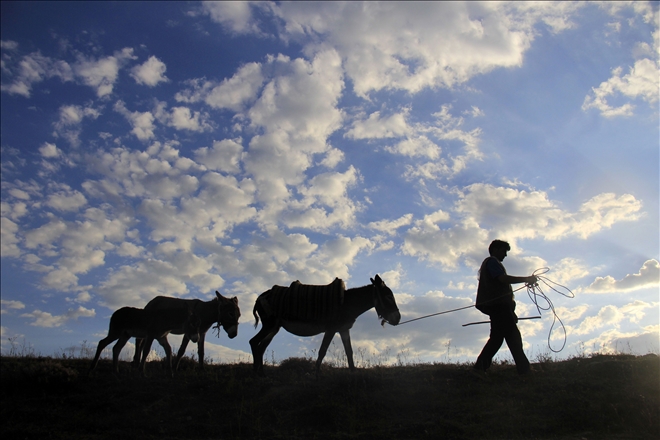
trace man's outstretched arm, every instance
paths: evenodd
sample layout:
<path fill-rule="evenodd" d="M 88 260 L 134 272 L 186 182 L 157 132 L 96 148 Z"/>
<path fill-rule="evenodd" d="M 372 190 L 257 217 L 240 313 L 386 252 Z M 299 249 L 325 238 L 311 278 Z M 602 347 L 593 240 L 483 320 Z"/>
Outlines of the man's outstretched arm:
<path fill-rule="evenodd" d="M 497 278 L 499 282 L 506 284 L 519 284 L 517 283 L 535 284 L 539 279 L 534 275 L 523 277 L 507 275 L 508 274 L 502 274 Z"/>

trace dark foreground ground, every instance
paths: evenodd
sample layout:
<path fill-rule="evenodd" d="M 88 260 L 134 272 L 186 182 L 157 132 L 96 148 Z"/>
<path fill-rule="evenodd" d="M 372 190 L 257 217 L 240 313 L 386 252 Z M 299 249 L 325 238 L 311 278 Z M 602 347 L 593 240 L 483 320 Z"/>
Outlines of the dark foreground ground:
<path fill-rule="evenodd" d="M 143 378 L 123 362 L 120 377 L 112 375 L 110 361 L 102 361 L 93 376 L 85 374 L 90 361 L 81 359 L 25 358 L 1 357 L 1 439 L 238 439 L 410 439 L 431 438 L 454 439 L 660 439 L 660 361 L 658 356 L 599 355 L 565 361 L 533 364 L 542 371 L 522 381 L 510 365 L 495 365 L 487 380 L 472 377 L 466 366 L 451 364 L 427 364 L 399 367 L 378 367 L 360 370 L 352 374 L 343 369 L 326 367 L 318 380 L 314 375 L 312 361 L 289 358 L 276 367 L 266 367 L 266 378 L 254 377 L 249 364 L 211 365 L 203 372 L 197 371 L 192 361 L 184 358 L 182 369 L 174 379 L 167 377 L 159 361 L 147 365 L 148 377 Z"/>

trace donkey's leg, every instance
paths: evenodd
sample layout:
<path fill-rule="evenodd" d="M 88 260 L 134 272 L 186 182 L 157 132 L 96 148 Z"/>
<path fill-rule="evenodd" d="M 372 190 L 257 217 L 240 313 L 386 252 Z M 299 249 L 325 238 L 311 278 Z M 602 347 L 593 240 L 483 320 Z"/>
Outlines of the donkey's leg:
<path fill-rule="evenodd" d="M 136 336 L 135 341 L 135 352 L 133 360 L 133 367 L 138 367 L 140 363 L 140 357 L 142 345 L 144 341 L 143 338 L 137 338 Z"/>
<path fill-rule="evenodd" d="M 115 373 L 119 373 L 119 369 L 118 364 L 119 355 L 121 351 L 130 338 L 129 334 L 124 332 L 118 339 L 117 343 L 113 346 L 113 368 Z"/>
<path fill-rule="evenodd" d="M 140 363 L 139 368 L 143 375 L 144 375 L 145 372 L 146 360 L 151 349 L 151 347 L 153 343 L 154 338 L 152 337 L 148 337 L 143 340 L 142 349 L 141 359 Z"/>
<path fill-rule="evenodd" d="M 350 336 L 350 330 L 346 329 L 339 332 L 345 351 L 347 358 L 348 365 L 350 370 L 353 371 L 355 370 L 355 367 L 353 359 L 353 353 Z"/>
<path fill-rule="evenodd" d="M 96 353 L 89 370 L 89 372 L 93 371 L 96 367 L 102 352 L 109 344 L 118 339 L 116 335 L 109 334 L 107 337 L 99 341 Z"/>
<path fill-rule="evenodd" d="M 336 332 L 329 330 L 325 332 L 319 351 L 319 354 L 316 363 L 316 369 L 317 375 L 319 374 L 322 361 L 326 354 L 329 346 Z"/>
<path fill-rule="evenodd" d="M 199 367 L 200 369 L 204 369 L 205 343 L 205 337 L 206 333 L 203 333 L 200 331 L 199 337 L 197 345 L 198 349 L 198 357 Z"/>
<path fill-rule="evenodd" d="M 262 329 L 249 341 L 253 356 L 254 370 L 257 372 L 263 372 L 263 356 L 267 347 L 281 327 L 271 322 L 262 321 Z"/>
<path fill-rule="evenodd" d="M 166 335 L 157 339 L 157 340 L 164 350 L 166 355 L 166 361 L 168 369 L 168 373 L 169 372 L 171 376 L 173 376 L 172 365 L 172 352 L 171 347 L 167 339 L 167 335 Z"/>
<path fill-rule="evenodd" d="M 179 349 L 176 358 L 174 362 L 174 371 L 178 371 L 178 366 L 181 359 L 185 353 L 185 351 L 190 340 L 189 335 L 185 334 L 184 333 L 180 348 Z"/>

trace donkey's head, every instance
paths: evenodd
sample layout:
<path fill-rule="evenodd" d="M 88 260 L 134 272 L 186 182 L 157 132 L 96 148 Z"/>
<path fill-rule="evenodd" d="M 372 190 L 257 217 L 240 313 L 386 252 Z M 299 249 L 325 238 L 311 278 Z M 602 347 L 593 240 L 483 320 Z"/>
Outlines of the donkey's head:
<path fill-rule="evenodd" d="M 218 300 L 218 325 L 223 327 L 231 340 L 237 336 L 240 313 L 237 297 L 230 298 L 226 298 L 216 291 L 216 295 Z"/>
<path fill-rule="evenodd" d="M 393 294 L 390 288 L 386 286 L 383 280 L 377 274 L 375 279 L 370 279 L 375 289 L 375 306 L 378 316 L 383 319 L 383 323 L 387 322 L 392 325 L 397 325 L 400 321 L 401 316 Z"/>

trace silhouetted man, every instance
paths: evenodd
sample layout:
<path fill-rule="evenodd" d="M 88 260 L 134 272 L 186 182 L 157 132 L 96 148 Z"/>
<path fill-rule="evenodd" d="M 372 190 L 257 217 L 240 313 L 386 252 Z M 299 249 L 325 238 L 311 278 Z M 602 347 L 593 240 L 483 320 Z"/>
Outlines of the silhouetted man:
<path fill-rule="evenodd" d="M 530 364 L 523 350 L 522 337 L 517 326 L 518 318 L 515 313 L 515 302 L 511 284 L 520 283 L 535 284 L 538 280 L 537 276 L 520 277 L 508 275 L 502 263 L 510 248 L 509 243 L 499 240 L 494 240 L 489 247 L 490 256 L 484 260 L 479 271 L 479 283 L 476 304 L 476 308 L 490 317 L 491 326 L 489 339 L 474 365 L 474 369 L 480 372 L 485 372 L 491 365 L 493 358 L 500 348 L 505 339 L 514 360 L 519 374 L 527 374 L 530 369 Z"/>

